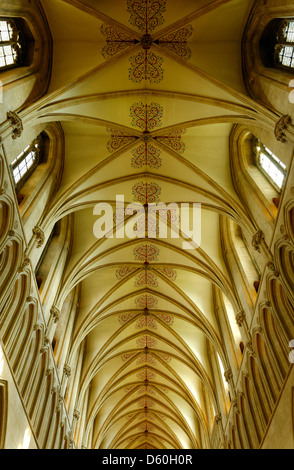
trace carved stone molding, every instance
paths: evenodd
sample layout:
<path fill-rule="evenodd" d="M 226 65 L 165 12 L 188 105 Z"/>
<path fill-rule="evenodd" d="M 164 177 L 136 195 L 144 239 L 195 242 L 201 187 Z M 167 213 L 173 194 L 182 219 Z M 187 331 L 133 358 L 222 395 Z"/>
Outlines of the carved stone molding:
<path fill-rule="evenodd" d="M 56 413 L 59 413 L 61 410 L 63 403 L 63 398 L 59 395 L 57 400 L 57 404 L 55 410 Z"/>
<path fill-rule="evenodd" d="M 229 369 L 225 371 L 224 374 L 224 376 L 227 383 L 228 381 L 228 383 L 233 379 L 233 375 L 231 369 Z"/>
<path fill-rule="evenodd" d="M 217 424 L 221 423 L 222 421 L 221 413 L 217 413 L 219 414 L 215 415 L 215 420 Z"/>
<path fill-rule="evenodd" d="M 80 418 L 80 411 L 77 409 L 75 409 L 73 415 L 73 417 L 77 422 Z"/>
<path fill-rule="evenodd" d="M 253 236 L 252 241 L 252 245 L 257 252 L 261 253 L 261 244 L 264 240 L 264 233 L 260 230 Z"/>
<path fill-rule="evenodd" d="M 40 323 L 36 323 L 33 329 L 35 330 L 33 331 L 41 331 L 42 329 L 42 324 Z"/>
<path fill-rule="evenodd" d="M 289 235 L 286 232 L 285 224 L 284 226 L 283 223 L 280 227 L 280 232 L 282 236 L 282 237 L 285 241 L 289 241 L 290 239 Z"/>
<path fill-rule="evenodd" d="M 237 399 L 233 399 L 232 401 L 232 405 L 235 413 L 239 415 L 240 414 L 240 410 L 238 406 Z"/>
<path fill-rule="evenodd" d="M 2 195 L 6 193 L 8 188 L 8 183 L 6 179 L 3 183 L 2 187 L 0 191 L 0 195 Z"/>
<path fill-rule="evenodd" d="M 290 115 L 283 115 L 278 121 L 275 127 L 275 135 L 276 139 L 280 142 L 285 143 L 287 142 L 287 139 L 286 132 L 291 124 L 292 124 L 292 120 Z"/>
<path fill-rule="evenodd" d="M 269 261 L 271 262 L 268 262 L 266 266 L 267 266 L 269 270 L 273 272 L 276 277 L 279 277 L 279 272 L 276 267 L 274 262 L 273 261 Z"/>
<path fill-rule="evenodd" d="M 243 310 L 239 312 L 236 316 L 236 322 L 239 327 L 241 327 L 246 318 L 245 313 Z"/>
<path fill-rule="evenodd" d="M 55 324 L 58 323 L 58 322 L 60 318 L 60 312 L 58 308 L 54 306 L 52 306 L 50 310 L 51 315 Z"/>
<path fill-rule="evenodd" d="M 248 379 L 250 379 L 249 373 L 247 369 L 245 369 L 242 371 L 242 375 Z"/>
<path fill-rule="evenodd" d="M 35 301 L 34 297 L 30 296 L 28 296 L 26 300 L 27 303 L 33 303 Z"/>
<path fill-rule="evenodd" d="M 10 111 L 7 114 L 7 119 L 9 120 L 12 127 L 12 134 L 11 136 L 14 140 L 22 135 L 23 130 L 23 126 L 21 118 L 20 118 L 16 112 Z"/>
<path fill-rule="evenodd" d="M 253 341 L 248 341 L 250 342 L 247 342 L 246 346 L 248 353 L 250 357 L 256 357 L 256 355 L 253 349 L 252 342 Z"/>
<path fill-rule="evenodd" d="M 262 328 L 259 326 L 257 326 L 253 328 L 253 332 L 256 334 L 263 335 L 263 333 L 264 333 Z"/>
<path fill-rule="evenodd" d="M 64 427 L 66 423 L 66 419 L 64 417 L 64 419 L 60 421 L 59 427 L 62 428 Z"/>
<path fill-rule="evenodd" d="M 64 372 L 65 377 L 70 378 L 71 374 L 71 367 L 67 364 L 65 364 L 63 370 L 63 374 Z"/>
<path fill-rule="evenodd" d="M 30 264 L 30 259 L 26 257 L 27 258 L 24 258 L 23 262 L 18 271 L 20 273 L 24 271 Z"/>
<path fill-rule="evenodd" d="M 45 236 L 43 231 L 39 226 L 35 226 L 33 230 L 33 234 L 35 237 L 37 241 L 37 248 L 39 248 L 43 245 L 45 240 Z"/>
<path fill-rule="evenodd" d="M 45 337 L 43 341 L 43 344 L 40 352 L 42 353 L 40 354 L 43 354 L 47 352 L 49 348 L 50 344 L 50 343 L 49 339 Z"/>
<path fill-rule="evenodd" d="M 45 374 L 46 376 L 47 377 L 53 374 L 54 369 L 53 368 L 53 367 L 49 368 L 48 368 Z"/>
<path fill-rule="evenodd" d="M 72 437 L 72 434 L 69 432 L 70 433 L 66 434 L 64 439 L 68 442 L 68 445 L 69 449 L 72 449 L 74 444 L 74 441 Z"/>

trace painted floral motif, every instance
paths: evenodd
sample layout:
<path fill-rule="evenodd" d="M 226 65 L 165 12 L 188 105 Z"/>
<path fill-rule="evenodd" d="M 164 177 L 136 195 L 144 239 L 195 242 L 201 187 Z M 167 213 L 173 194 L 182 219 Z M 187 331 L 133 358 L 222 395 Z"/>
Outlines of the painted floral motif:
<path fill-rule="evenodd" d="M 144 407 L 151 408 L 155 407 L 155 402 L 149 398 L 147 397 L 145 398 L 141 398 L 137 403 L 139 408 L 140 407 Z"/>
<path fill-rule="evenodd" d="M 121 325 L 123 325 L 131 321 L 137 314 L 138 313 L 134 312 L 132 313 L 125 313 L 119 316 L 119 321 Z"/>
<path fill-rule="evenodd" d="M 116 271 L 116 277 L 118 280 L 122 280 L 123 279 L 136 270 L 136 268 L 134 267 L 125 266 L 118 268 Z"/>
<path fill-rule="evenodd" d="M 187 43 L 188 38 L 193 34 L 193 27 L 190 25 L 187 26 L 160 38 L 159 42 L 160 46 L 165 48 L 174 53 L 184 60 L 189 60 L 192 54 L 191 50 Z"/>
<path fill-rule="evenodd" d="M 136 297 L 135 303 L 137 307 L 137 308 L 142 309 L 146 308 L 151 309 L 156 309 L 158 304 L 158 300 L 153 296 L 149 294 L 144 294 L 137 298 Z"/>
<path fill-rule="evenodd" d="M 156 379 L 156 374 L 148 369 L 146 369 L 141 371 L 137 374 L 137 378 L 140 380 L 144 381 L 146 380 L 151 381 Z"/>
<path fill-rule="evenodd" d="M 147 316 L 143 316 L 138 319 L 136 325 L 136 329 L 143 329 L 143 328 L 155 330 L 157 329 L 157 324 L 155 319 L 149 315 Z"/>
<path fill-rule="evenodd" d="M 125 216 L 125 212 L 124 208 L 117 208 L 119 209 L 114 211 L 113 220 L 115 225 L 117 224 L 121 224 L 124 220 Z"/>
<path fill-rule="evenodd" d="M 137 148 L 132 150 L 133 157 L 131 161 L 131 166 L 134 168 L 141 168 L 145 166 L 149 166 L 150 168 L 157 169 L 161 167 L 162 163 L 162 159 L 160 158 L 161 152 L 158 148 L 155 147 L 151 144 L 146 142 Z"/>
<path fill-rule="evenodd" d="M 131 352 L 133 353 L 127 353 L 121 356 L 122 361 L 125 362 L 132 358 L 136 355 L 136 352 Z"/>
<path fill-rule="evenodd" d="M 135 56 L 131 56 L 129 59 L 131 66 L 129 69 L 129 78 L 132 82 L 141 84 L 142 80 L 149 81 L 150 84 L 158 84 L 163 78 L 163 70 L 162 66 L 163 62 L 163 58 L 154 54 L 152 51 L 143 50 Z"/>
<path fill-rule="evenodd" d="M 159 202 L 159 198 L 161 193 L 161 186 L 154 182 L 149 183 L 145 182 L 141 182 L 139 183 L 135 183 L 133 186 L 132 191 L 134 202 L 138 202 L 144 205 L 144 204 L 155 203 Z"/>
<path fill-rule="evenodd" d="M 149 105 L 142 103 L 144 102 L 139 102 L 133 104 L 130 109 L 130 116 L 132 120 L 131 124 L 135 127 L 139 127 L 143 132 L 149 132 L 156 128 L 161 127 L 161 119 L 163 115 L 163 108 L 158 104 L 153 102 Z"/>
<path fill-rule="evenodd" d="M 160 319 L 167 324 L 167 325 L 172 326 L 174 322 L 174 317 L 170 315 L 164 313 L 160 313 L 156 312 L 155 315 Z"/>
<path fill-rule="evenodd" d="M 139 425 L 138 428 L 139 431 L 144 431 L 148 430 L 146 431 L 151 432 L 154 430 L 154 426 L 153 426 L 149 424 L 145 424 L 143 423 Z"/>
<path fill-rule="evenodd" d="M 156 267 L 156 270 L 162 274 L 166 277 L 171 281 L 175 281 L 177 278 L 177 272 L 172 268 L 165 266 L 159 266 L 161 267 Z"/>
<path fill-rule="evenodd" d="M 130 46 L 134 45 L 134 39 L 122 32 L 118 30 L 111 26 L 102 24 L 101 31 L 103 35 L 106 39 L 106 44 L 103 48 L 101 53 L 104 58 L 108 59 L 121 52 Z"/>
<path fill-rule="evenodd" d="M 141 244 L 137 246 L 136 246 L 133 251 L 134 257 L 136 261 L 147 262 L 151 263 L 152 262 L 158 261 L 160 252 L 159 248 L 152 244 Z"/>
<path fill-rule="evenodd" d="M 165 145 L 169 147 L 173 150 L 181 154 L 185 151 L 186 147 L 184 142 L 182 140 L 182 136 L 186 133 L 186 129 L 180 129 L 168 133 L 165 135 L 157 136 L 155 139 Z"/>
<path fill-rule="evenodd" d="M 137 287 L 141 287 L 146 286 L 155 288 L 158 287 L 158 282 L 157 277 L 153 272 L 146 270 L 144 270 L 139 273 L 136 277 L 135 283 L 134 286 Z"/>
<path fill-rule="evenodd" d="M 137 339 L 136 343 L 137 345 L 137 347 L 144 348 L 146 347 L 151 348 L 157 345 L 157 340 L 154 338 L 148 335 L 145 335 Z"/>
<path fill-rule="evenodd" d="M 152 421 L 156 421 L 155 420 L 154 416 L 149 413 L 148 413 L 147 409 L 146 412 L 142 413 L 140 413 L 137 417 L 137 419 L 138 421 L 145 420 L 148 416 L 148 420 Z"/>
<path fill-rule="evenodd" d="M 157 354 L 161 359 L 167 363 L 169 363 L 171 361 L 171 357 L 167 354 L 166 354 L 159 352 Z"/>
<path fill-rule="evenodd" d="M 163 13 L 166 11 L 166 0 L 127 0 L 127 9 L 130 15 L 129 21 L 131 25 L 137 28 L 142 32 L 149 33 L 164 23 Z"/>
<path fill-rule="evenodd" d="M 107 148 L 110 153 L 114 152 L 133 142 L 137 140 L 137 137 L 126 133 L 120 130 L 110 128 L 106 130 L 111 134 L 111 137 L 107 144 Z"/>
<path fill-rule="evenodd" d="M 137 362 L 138 365 L 146 364 L 154 366 L 158 363 L 157 362 L 156 360 L 152 355 L 148 354 L 142 354 L 138 357 Z"/>

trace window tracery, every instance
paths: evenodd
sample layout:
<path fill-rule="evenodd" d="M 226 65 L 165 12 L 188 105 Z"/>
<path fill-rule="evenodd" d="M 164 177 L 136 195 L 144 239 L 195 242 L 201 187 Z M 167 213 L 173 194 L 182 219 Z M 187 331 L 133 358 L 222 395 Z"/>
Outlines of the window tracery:
<path fill-rule="evenodd" d="M 0 18 L 0 69 L 4 69 L 16 66 L 22 65 L 24 53 L 25 43 L 23 35 L 20 29 L 17 24 L 17 22 L 11 19 Z"/>
<path fill-rule="evenodd" d="M 11 164 L 11 168 L 16 189 L 18 191 L 28 178 L 33 172 L 36 167 L 39 163 L 41 158 L 42 146 L 42 137 L 40 134 L 33 142 L 22 151 L 19 155 Z"/>
<path fill-rule="evenodd" d="M 281 192 L 283 184 L 286 174 L 286 166 L 275 156 L 273 152 L 258 140 L 257 140 L 255 144 L 255 155 L 256 163 L 258 167 L 266 177 L 268 180 L 275 188 L 279 192 Z"/>

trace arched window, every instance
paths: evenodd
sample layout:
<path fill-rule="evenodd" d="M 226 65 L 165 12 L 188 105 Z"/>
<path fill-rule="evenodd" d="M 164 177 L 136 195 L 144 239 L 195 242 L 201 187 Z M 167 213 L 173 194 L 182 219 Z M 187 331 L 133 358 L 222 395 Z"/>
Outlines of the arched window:
<path fill-rule="evenodd" d="M 20 27 L 20 23 L 15 20 L 7 19 L 0 17 L 0 69 L 4 69 L 9 68 L 15 66 L 22 65 L 24 56 L 25 41 Z"/>
<path fill-rule="evenodd" d="M 16 191 L 20 189 L 28 178 L 32 173 L 41 160 L 43 143 L 43 137 L 41 133 L 31 144 L 24 149 L 21 153 L 11 164 L 11 168 L 15 185 Z"/>
<path fill-rule="evenodd" d="M 281 191 L 286 174 L 286 166 L 264 145 L 257 139 L 254 144 L 256 164 L 266 177 L 268 180 L 275 188 L 278 192 L 282 192 Z"/>
<path fill-rule="evenodd" d="M 271 21 L 265 29 L 260 41 L 260 49 L 262 61 L 266 67 L 276 67 L 286 69 L 290 69 L 294 68 L 294 18 L 284 19 L 279 19 L 279 18 Z"/>
<path fill-rule="evenodd" d="M 282 20 L 279 25 L 277 35 L 277 43 L 275 49 L 274 55 L 274 59 L 277 64 L 282 66 L 294 68 L 294 20 Z"/>

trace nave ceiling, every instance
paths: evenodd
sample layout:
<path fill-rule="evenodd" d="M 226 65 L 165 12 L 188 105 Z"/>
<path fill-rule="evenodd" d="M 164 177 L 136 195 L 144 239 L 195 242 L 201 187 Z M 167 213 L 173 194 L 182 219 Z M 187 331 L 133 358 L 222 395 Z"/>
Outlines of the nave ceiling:
<path fill-rule="evenodd" d="M 71 255 L 56 304 L 60 309 L 72 289 L 80 291 L 79 315 L 75 326 L 72 355 L 85 340 L 86 348 L 80 397 L 91 387 L 87 428 L 95 446 L 102 448 L 201 448 L 200 435 L 206 435 L 216 410 L 216 396 L 208 353 L 208 344 L 215 348 L 224 366 L 226 362 L 214 306 L 215 292 L 223 292 L 237 314 L 239 307 L 224 259 L 220 229 L 220 217 L 227 217 L 251 232 L 254 228 L 234 189 L 230 170 L 229 139 L 233 124 L 258 125 L 262 119 L 259 106 L 247 96 L 243 83 L 241 53 L 242 34 L 253 2 L 249 0 L 160 0 L 156 1 L 114 0 L 41 0 L 53 38 L 53 68 L 49 92 L 28 110 L 34 111 L 33 125 L 60 121 L 65 135 L 65 158 L 62 182 L 43 223 L 48 230 L 59 220 L 74 213 L 74 229 Z M 202 203 L 201 246 L 196 250 L 183 250 L 183 238 L 149 239 L 95 239 L 93 207 L 97 202 L 107 202 L 115 206 L 116 195 L 124 195 L 125 202 Z"/>

